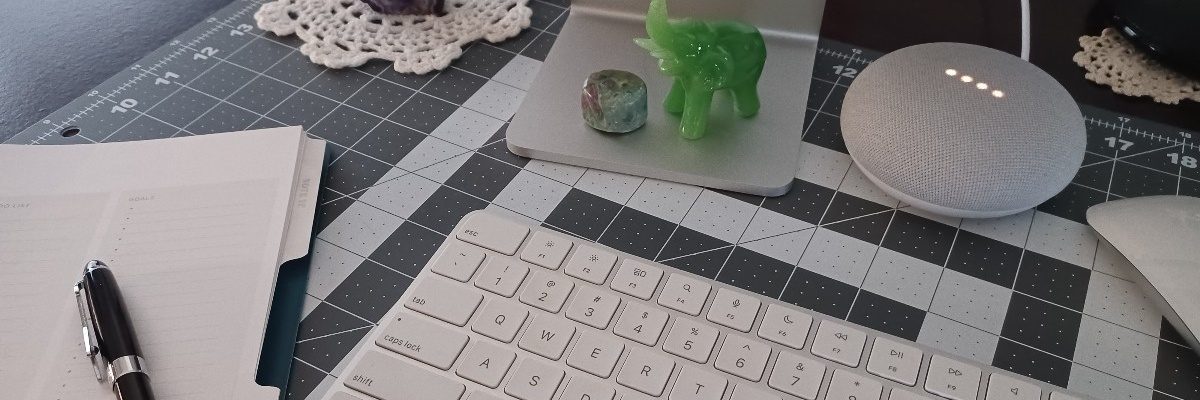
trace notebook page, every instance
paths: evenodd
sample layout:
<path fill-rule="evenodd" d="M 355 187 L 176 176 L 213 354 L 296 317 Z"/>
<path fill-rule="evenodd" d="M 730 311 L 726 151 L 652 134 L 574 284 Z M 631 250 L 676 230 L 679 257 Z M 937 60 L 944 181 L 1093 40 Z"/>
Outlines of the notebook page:
<path fill-rule="evenodd" d="M 79 279 L 83 265 L 79 260 L 85 257 L 92 241 L 108 196 L 104 194 L 79 194 L 67 196 L 0 196 L 0 281 L 0 358 L 6 360 L 36 359 L 42 356 L 45 329 L 38 328 L 57 326 L 60 322 L 54 312 L 42 312 L 48 307 L 62 308 L 74 302 L 73 296 L 69 296 L 70 284 Z M 0 364 L 0 388 L 14 388 L 10 383 L 27 382 L 33 378 L 33 371 L 21 363 L 4 362 Z M 58 282 L 57 290 L 46 290 L 47 282 Z M 79 354 L 83 352 L 81 343 L 76 349 Z"/>
<path fill-rule="evenodd" d="M 275 185 L 260 180 L 177 188 L 151 189 L 125 192 L 118 195 L 96 257 L 109 265 L 117 279 L 133 321 L 150 371 L 154 389 L 159 399 L 195 399 L 236 398 L 233 385 L 213 385 L 213 382 L 237 382 L 244 373 L 230 366 L 229 361 L 239 358 L 240 348 L 230 345 L 241 342 L 250 316 L 237 311 L 252 303 L 260 277 L 248 276 L 247 271 L 259 270 L 259 251 L 265 247 Z M 58 352 L 47 376 L 60 377 L 61 382 L 49 381 L 31 398 L 102 399 L 111 397 L 106 388 L 97 384 L 90 370 L 81 369 L 76 359 L 81 340 L 77 335 L 68 335 L 51 348 L 70 350 Z"/>
<path fill-rule="evenodd" d="M 303 135 L 298 128 L 279 128 L 252 132 L 141 142 L 79 146 L 0 146 L 0 170 L 31 172 L 0 175 L 0 192 L 64 198 L 84 193 L 103 193 L 102 210 L 85 213 L 101 218 L 82 257 L 75 261 L 45 266 L 54 273 L 40 274 L 30 284 L 43 286 L 47 301 L 30 304 L 27 315 L 43 314 L 40 324 L 28 327 L 32 354 L 0 354 L 0 365 L 25 365 L 26 377 L 3 376 L 0 387 L 27 391 L 25 398 L 111 399 L 112 393 L 96 382 L 81 348 L 78 318 L 69 289 L 85 260 L 95 258 L 109 262 L 121 286 L 136 325 L 159 399 L 221 398 L 273 398 L 278 390 L 258 387 L 253 381 L 260 342 L 276 274 Z M 29 296 L 0 288 L 0 303 Z M 0 313 L 0 326 L 18 319 L 11 313 Z M 11 267 L 0 264 L 0 281 L 5 279 Z M 57 301 L 56 291 L 68 302 Z"/>

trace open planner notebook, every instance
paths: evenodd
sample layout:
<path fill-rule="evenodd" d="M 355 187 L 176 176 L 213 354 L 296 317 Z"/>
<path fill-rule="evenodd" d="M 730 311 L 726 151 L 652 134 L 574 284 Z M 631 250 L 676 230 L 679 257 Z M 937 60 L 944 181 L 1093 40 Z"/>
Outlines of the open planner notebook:
<path fill-rule="evenodd" d="M 280 264 L 307 255 L 326 143 L 306 137 L 298 126 L 234 133 L 127 143 L 60 146 L 0 146 L 0 390 L 7 399 L 113 399 L 111 390 L 98 382 L 83 349 L 79 317 L 71 288 L 87 260 L 98 259 L 108 264 L 119 282 L 148 365 L 152 384 L 159 399 L 277 399 L 280 390 L 254 382 Z"/>

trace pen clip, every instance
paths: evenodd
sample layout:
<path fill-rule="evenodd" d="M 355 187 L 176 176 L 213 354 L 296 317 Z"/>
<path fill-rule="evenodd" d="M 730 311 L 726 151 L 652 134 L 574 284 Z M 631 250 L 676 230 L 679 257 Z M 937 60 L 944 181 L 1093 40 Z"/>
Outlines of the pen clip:
<path fill-rule="evenodd" d="M 94 313 L 92 312 L 89 295 L 86 289 L 84 281 L 81 280 L 74 285 L 74 293 L 76 297 L 80 318 L 84 353 L 91 361 L 97 380 L 101 382 L 105 382 L 105 374 L 101 371 L 107 371 L 106 367 L 107 363 L 100 352 L 99 343 L 95 331 L 95 324 Z"/>

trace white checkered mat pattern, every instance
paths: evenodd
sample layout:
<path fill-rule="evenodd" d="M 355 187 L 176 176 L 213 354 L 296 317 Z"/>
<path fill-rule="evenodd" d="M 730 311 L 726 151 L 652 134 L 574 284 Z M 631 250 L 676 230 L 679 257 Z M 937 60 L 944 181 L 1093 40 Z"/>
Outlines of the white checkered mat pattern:
<path fill-rule="evenodd" d="M 1151 194 L 1200 195 L 1200 173 L 1194 164 L 1200 150 L 1187 132 L 1086 107 L 1090 149 L 1080 174 L 1069 188 L 1034 211 L 994 220 L 962 220 L 933 216 L 910 208 L 877 189 L 852 164 L 840 137 L 838 115 L 846 87 L 875 54 L 832 41 L 822 41 L 811 86 L 800 169 L 792 191 L 779 198 L 763 198 L 521 158 L 506 152 L 504 131 L 566 19 L 568 0 L 533 0 L 533 27 L 503 44 L 474 43 L 449 70 L 423 76 L 397 74 L 381 61 L 355 69 L 327 70 L 312 64 L 297 51 L 295 38 L 278 38 L 253 27 L 252 15 L 260 0 L 238 0 L 107 82 L 13 138 L 9 143 L 63 144 L 146 139 L 288 125 L 304 125 L 310 133 L 328 140 L 335 154 L 322 193 L 310 281 L 288 398 L 303 399 L 324 393 L 371 328 L 395 302 L 460 217 L 473 210 L 487 208 L 914 341 L 1101 398 L 1200 399 L 1200 362 L 1128 278 L 1130 268 L 1092 236 L 1082 219 L 1087 207 L 1110 199 Z M 75 126 L 81 133 L 67 138 L 58 133 Z"/>

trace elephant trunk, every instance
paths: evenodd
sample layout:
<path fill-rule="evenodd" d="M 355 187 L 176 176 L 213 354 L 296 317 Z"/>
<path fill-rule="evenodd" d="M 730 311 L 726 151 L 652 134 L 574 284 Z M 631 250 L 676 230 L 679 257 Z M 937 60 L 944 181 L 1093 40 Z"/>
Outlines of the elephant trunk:
<path fill-rule="evenodd" d="M 648 36 L 661 47 L 670 49 L 673 48 L 672 42 L 675 35 L 668 19 L 666 1 L 664 0 L 651 0 L 646 20 L 646 28 Z"/>

